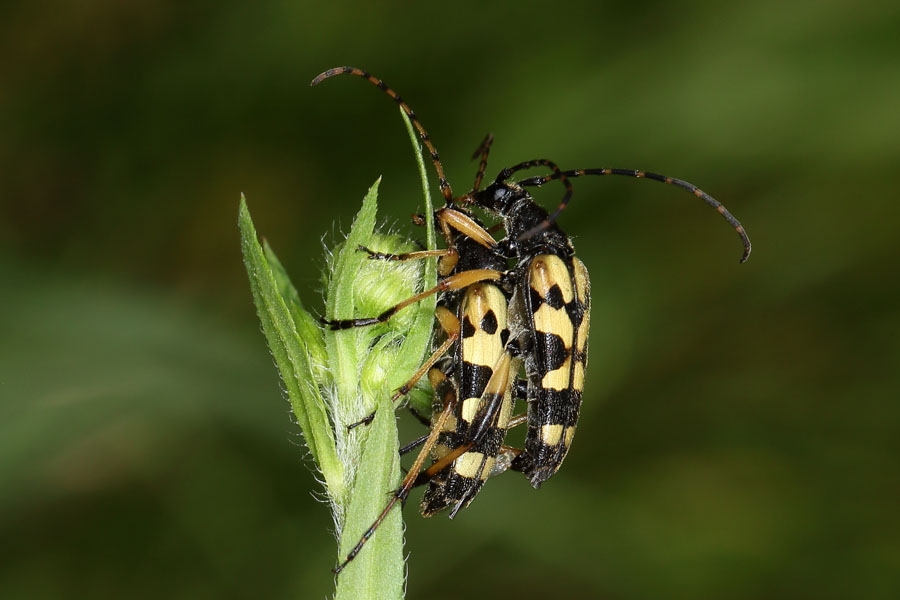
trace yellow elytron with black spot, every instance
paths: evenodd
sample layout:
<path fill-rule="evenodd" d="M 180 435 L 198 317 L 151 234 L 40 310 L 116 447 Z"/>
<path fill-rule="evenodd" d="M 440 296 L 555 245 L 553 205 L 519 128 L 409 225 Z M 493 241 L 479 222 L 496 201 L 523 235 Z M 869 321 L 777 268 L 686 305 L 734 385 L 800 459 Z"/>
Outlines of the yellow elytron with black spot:
<path fill-rule="evenodd" d="M 507 260 L 483 239 L 481 224 L 464 210 L 444 208 L 435 212 L 437 227 L 442 230 L 448 222 L 456 224 L 445 232 L 450 252 L 442 255 L 439 271 L 446 276 L 444 281 L 456 281 L 442 292 L 435 315 L 445 338 L 408 383 L 399 389 L 395 398 L 405 394 L 426 371 L 435 393 L 431 424 L 432 432 L 438 434 L 430 448 L 425 435 L 419 441 L 431 452 L 432 465 L 404 484 L 410 487 L 429 483 L 420 508 L 424 516 L 430 516 L 452 506 L 451 518 L 474 499 L 488 477 L 506 471 L 518 450 L 502 447 L 508 427 L 525 422 L 524 415 L 511 420 L 515 399 L 512 392 L 522 362 L 506 351 L 509 338 L 508 317 L 509 294 L 501 280 L 507 269 Z M 369 251 L 373 259 L 406 260 L 431 254 L 426 251 L 399 255 L 381 254 Z M 378 318 L 331 323 L 332 327 L 342 328 L 365 325 Z M 400 310 L 399 305 L 384 313 L 388 317 Z M 456 231 L 461 226 L 467 234 Z"/>
<path fill-rule="evenodd" d="M 514 462 L 513 468 L 522 471 L 537 488 L 559 468 L 571 444 L 577 423 L 583 393 L 590 319 L 590 285 L 587 271 L 580 259 L 552 254 L 538 254 L 522 268 L 522 284 L 517 287 L 516 309 L 520 310 L 519 322 L 526 339 L 530 338 L 532 348 L 524 355 L 528 379 L 528 428 L 525 450 Z"/>
<path fill-rule="evenodd" d="M 445 362 L 444 370 L 454 372 L 450 380 L 438 369 L 432 370 L 432 383 L 437 392 L 433 414 L 439 416 L 445 394 L 440 386 L 452 381 L 457 400 L 453 417 L 444 423 L 432 454 L 434 464 L 438 464 L 457 449 L 467 447 L 447 468 L 433 474 L 423 473 L 429 484 L 421 504 L 422 514 L 428 517 L 452 505 L 451 518 L 474 499 L 488 477 L 508 468 L 511 455 L 505 454 L 498 465 L 498 459 L 512 414 L 514 403 L 512 388 L 520 363 L 504 351 L 510 334 L 508 327 L 508 296 L 499 286 L 491 282 L 482 282 L 471 285 L 461 292 L 461 298 L 450 298 L 450 304 L 457 304 L 460 334 L 453 353 Z M 505 268 L 505 262 L 500 256 L 492 263 L 481 260 L 480 268 Z M 471 261 L 471 252 L 463 252 L 460 263 Z M 473 248 L 478 255 L 491 257 L 489 252 Z"/>

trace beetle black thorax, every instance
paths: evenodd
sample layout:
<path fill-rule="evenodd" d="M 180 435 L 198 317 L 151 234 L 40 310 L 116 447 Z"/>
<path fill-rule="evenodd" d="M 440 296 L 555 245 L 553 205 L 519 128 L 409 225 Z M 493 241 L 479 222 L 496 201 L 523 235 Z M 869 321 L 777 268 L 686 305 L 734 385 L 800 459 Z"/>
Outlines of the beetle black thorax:
<path fill-rule="evenodd" d="M 500 271 L 505 271 L 507 267 L 506 260 L 496 249 L 487 248 L 466 235 L 459 234 L 454 237 L 453 243 L 459 255 L 459 261 L 456 267 L 456 272 L 462 272 L 473 269 L 490 269 Z M 482 225 L 480 221 L 472 217 L 478 225 Z"/>
<path fill-rule="evenodd" d="M 508 243 L 514 244 L 514 253 L 520 257 L 534 256 L 541 254 L 551 254 L 563 257 L 571 257 L 574 251 L 567 235 L 560 230 L 555 222 L 546 224 L 549 214 L 544 208 L 537 204 L 527 191 L 518 186 L 504 183 L 494 183 L 474 196 L 474 202 L 484 209 L 501 217 L 504 222 Z M 544 228 L 529 234 L 534 228 L 539 228 L 544 223 Z"/>

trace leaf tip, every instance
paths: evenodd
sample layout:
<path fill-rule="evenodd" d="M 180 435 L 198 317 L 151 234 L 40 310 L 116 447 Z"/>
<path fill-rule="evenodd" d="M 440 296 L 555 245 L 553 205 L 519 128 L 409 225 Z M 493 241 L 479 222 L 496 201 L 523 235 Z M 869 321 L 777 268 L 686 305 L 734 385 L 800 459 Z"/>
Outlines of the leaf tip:
<path fill-rule="evenodd" d="M 240 198 L 239 207 L 239 225 L 243 230 L 249 224 L 252 228 L 252 221 L 249 213 L 249 209 L 244 194 L 242 193 Z"/>

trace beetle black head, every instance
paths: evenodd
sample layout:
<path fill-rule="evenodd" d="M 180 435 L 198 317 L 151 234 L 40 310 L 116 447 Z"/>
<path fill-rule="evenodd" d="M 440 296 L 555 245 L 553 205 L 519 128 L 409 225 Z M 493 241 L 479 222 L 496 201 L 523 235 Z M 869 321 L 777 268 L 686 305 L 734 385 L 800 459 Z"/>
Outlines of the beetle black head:
<path fill-rule="evenodd" d="M 514 211 L 517 203 L 528 195 L 522 188 L 502 182 L 494 182 L 484 189 L 473 194 L 472 201 L 475 205 L 485 210 L 501 217 L 506 217 Z"/>

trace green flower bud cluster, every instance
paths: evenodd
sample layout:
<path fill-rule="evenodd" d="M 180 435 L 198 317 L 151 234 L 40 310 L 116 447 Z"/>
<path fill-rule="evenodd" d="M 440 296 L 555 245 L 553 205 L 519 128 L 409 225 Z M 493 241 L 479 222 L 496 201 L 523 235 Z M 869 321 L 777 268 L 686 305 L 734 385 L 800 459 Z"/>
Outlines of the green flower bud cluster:
<path fill-rule="evenodd" d="M 245 201 L 242 197 L 239 218 L 243 254 L 252 293 L 261 325 L 301 432 L 324 485 L 339 538 L 339 557 L 345 556 L 378 515 L 400 479 L 399 446 L 391 394 L 411 377 L 430 351 L 435 297 L 431 296 L 400 311 L 386 323 L 332 331 L 306 310 L 282 265 L 267 243 L 260 245 Z M 345 240 L 333 248 L 326 261 L 324 317 L 329 320 L 374 316 L 436 283 L 435 259 L 408 261 L 373 260 L 358 248 L 363 245 L 377 252 L 397 254 L 417 250 L 416 245 L 404 237 L 376 230 L 376 213 L 379 179 L 369 190 Z M 336 598 L 402 598 L 403 591 L 402 523 L 399 509 L 391 511 L 360 555 L 343 571 L 337 583 Z M 414 131 L 404 115 L 423 181 L 428 249 L 435 248 L 432 212 L 423 162 Z M 430 393 L 425 382 L 412 392 L 420 407 L 430 407 Z M 367 427 L 347 428 L 374 412 L 376 416 Z"/>

